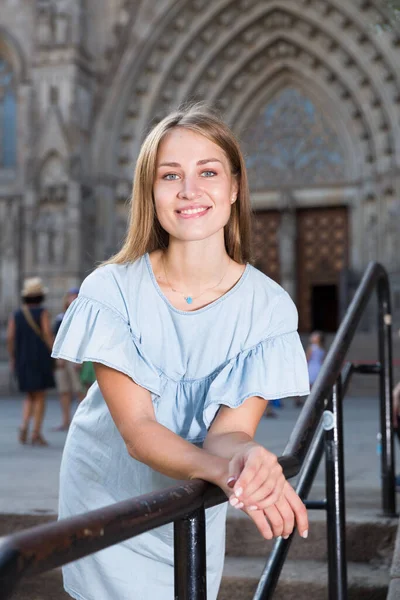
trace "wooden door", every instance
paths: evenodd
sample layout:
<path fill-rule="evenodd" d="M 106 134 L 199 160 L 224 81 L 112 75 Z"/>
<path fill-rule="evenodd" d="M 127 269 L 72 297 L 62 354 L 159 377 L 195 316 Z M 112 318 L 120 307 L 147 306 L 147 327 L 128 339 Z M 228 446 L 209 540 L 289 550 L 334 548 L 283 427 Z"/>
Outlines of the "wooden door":
<path fill-rule="evenodd" d="M 253 221 L 253 233 L 252 237 L 253 243 L 253 254 L 255 261 L 255 266 L 278 283 L 280 282 L 280 265 L 279 258 L 278 235 L 280 220 L 280 215 L 279 211 L 268 210 L 270 211 L 257 211 L 254 216 Z"/>
<path fill-rule="evenodd" d="M 297 305 L 299 312 L 299 330 L 304 331 L 309 331 L 315 328 L 315 322 L 321 328 L 320 324 L 325 322 L 327 331 L 336 329 L 338 325 L 339 312 L 338 299 L 340 273 L 348 264 L 348 222 L 347 207 L 331 207 L 299 210 L 297 214 Z M 314 305 L 316 300 L 323 303 L 324 307 Z M 326 300 L 329 293 L 329 302 Z"/>

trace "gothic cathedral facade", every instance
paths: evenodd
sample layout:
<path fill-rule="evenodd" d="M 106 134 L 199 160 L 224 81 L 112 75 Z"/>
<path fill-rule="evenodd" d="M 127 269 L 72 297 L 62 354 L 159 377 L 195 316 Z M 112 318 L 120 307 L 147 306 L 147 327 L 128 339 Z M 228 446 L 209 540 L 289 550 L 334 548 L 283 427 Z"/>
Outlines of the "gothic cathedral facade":
<path fill-rule="evenodd" d="M 115 252 L 124 236 L 134 165 L 145 130 L 185 100 L 203 100 L 217 107 L 240 139 L 246 154 L 254 213 L 254 264 L 286 288 L 298 305 L 301 331 L 319 328 L 334 332 L 354 285 L 370 260 L 380 260 L 391 274 L 395 310 L 400 311 L 400 27 L 391 21 L 383 0 L 120 0 L 0 0 L 0 326 L 2 330 L 10 311 L 17 306 L 23 277 L 41 275 L 50 291 L 47 304 L 53 313 L 60 311 L 64 290 L 79 283 L 96 264 Z"/>

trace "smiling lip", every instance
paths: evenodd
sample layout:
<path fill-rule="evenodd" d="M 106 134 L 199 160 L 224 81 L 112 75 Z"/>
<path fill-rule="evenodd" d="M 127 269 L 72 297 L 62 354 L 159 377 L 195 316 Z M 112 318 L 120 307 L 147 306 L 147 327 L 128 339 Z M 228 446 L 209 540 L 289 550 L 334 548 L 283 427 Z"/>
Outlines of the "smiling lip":
<path fill-rule="evenodd" d="M 211 207 L 212 206 L 202 206 L 196 205 L 198 206 L 188 206 L 180 210 L 175 211 L 180 218 L 188 219 L 191 218 L 197 218 L 202 216 L 206 214 Z"/>

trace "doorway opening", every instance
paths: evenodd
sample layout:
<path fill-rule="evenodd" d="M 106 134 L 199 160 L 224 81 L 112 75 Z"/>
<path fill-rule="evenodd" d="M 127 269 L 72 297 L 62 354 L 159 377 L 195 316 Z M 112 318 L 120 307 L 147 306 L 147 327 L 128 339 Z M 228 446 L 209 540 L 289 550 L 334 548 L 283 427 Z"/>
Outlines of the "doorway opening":
<path fill-rule="evenodd" d="M 328 285 L 313 285 L 312 287 L 311 318 L 313 330 L 320 330 L 324 332 L 336 332 L 338 325 L 338 286 L 334 284 Z"/>

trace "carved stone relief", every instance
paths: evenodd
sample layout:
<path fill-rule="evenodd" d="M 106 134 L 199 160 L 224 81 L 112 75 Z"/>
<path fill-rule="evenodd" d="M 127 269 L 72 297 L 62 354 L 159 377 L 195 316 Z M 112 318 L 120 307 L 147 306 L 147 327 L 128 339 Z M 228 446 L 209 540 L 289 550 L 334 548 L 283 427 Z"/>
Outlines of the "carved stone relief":
<path fill-rule="evenodd" d="M 0 335 L 5 342 L 5 337 L 6 322 L 11 311 L 15 309 L 18 304 L 21 267 L 20 261 L 21 227 L 20 219 L 21 211 L 21 197 L 10 197 L 8 198 L 0 198 Z M 5 343 L 0 350 L 3 361 L 7 357 L 2 355 L 1 350 L 5 348 Z"/>
<path fill-rule="evenodd" d="M 66 226 L 67 221 L 66 216 L 66 211 L 61 209 L 55 210 L 51 208 L 42 208 L 38 213 L 35 223 L 34 229 L 35 237 L 35 262 L 42 266 L 62 266 L 66 264 L 68 253 L 68 230 Z"/>
<path fill-rule="evenodd" d="M 156 115 L 158 121 L 170 108 L 186 98 L 209 98 L 216 86 L 209 83 L 223 81 L 227 71 L 232 70 L 232 77 L 225 89 L 211 99 L 221 108 L 231 107 L 249 84 L 248 74 L 258 72 L 251 60 L 245 61 L 245 55 L 251 56 L 258 40 L 268 44 L 271 36 L 280 31 L 305 37 L 303 46 L 285 39 L 276 42 L 266 55 L 267 62 L 292 59 L 296 61 L 307 60 L 334 87 L 341 88 L 341 101 L 355 104 L 360 112 L 364 127 L 359 131 L 366 149 L 363 153 L 366 163 L 376 159 L 382 149 L 377 127 L 370 115 L 375 112 L 388 121 L 388 99 L 382 97 L 379 79 L 365 62 L 371 47 L 371 59 L 383 61 L 379 68 L 385 67 L 397 93 L 392 96 L 400 96 L 399 77 L 381 52 L 377 50 L 376 41 L 355 16 L 342 7 L 334 6 L 328 1 L 306 2 L 301 12 L 289 4 L 281 9 L 271 9 L 267 3 L 248 1 L 246 11 L 238 0 L 223 4 L 219 11 L 215 5 L 207 8 L 208 20 L 203 18 L 203 28 L 196 30 L 195 5 L 189 2 L 182 3 L 178 21 L 169 28 L 167 20 L 154 53 L 149 53 L 148 61 L 142 72 L 146 74 L 145 81 L 139 76 L 132 97 L 132 105 L 136 108 L 138 116 L 130 120 L 132 138 L 140 136 L 147 126 L 149 118 Z M 359 79 L 371 88 L 374 106 L 369 108 L 359 96 Z M 356 57 L 350 55 L 346 47 L 344 35 L 348 35 L 363 48 Z M 227 34 L 233 23 L 235 30 L 221 50 L 221 42 Z M 387 136 L 383 145 L 393 151 L 393 142 Z M 126 165 L 126 144 L 122 144 L 124 159 L 121 163 Z M 310 47 L 320 46 L 320 52 L 311 52 Z M 171 61 L 178 40 L 179 50 Z M 150 89 L 152 98 L 157 98 L 156 103 L 149 102 Z M 203 57 L 210 56 L 208 63 L 203 65 Z M 240 63 L 244 63 L 242 71 L 235 70 Z M 264 6 L 266 15 L 262 19 L 261 10 Z M 329 19 L 321 20 L 321 15 L 329 15 Z M 187 24 L 186 28 L 181 29 L 181 22 Z M 181 38 L 184 34 L 185 40 L 183 48 Z M 215 46 L 214 55 L 209 49 Z M 371 134 L 365 132 L 372 127 Z"/>
<path fill-rule="evenodd" d="M 345 177 L 345 156 L 337 135 L 327 120 L 304 93 L 294 87 L 288 87 L 278 92 L 268 105 L 255 113 L 242 136 L 242 140 L 246 154 L 251 189 L 256 190 L 280 186 L 284 184 L 299 185 L 343 181 Z"/>

